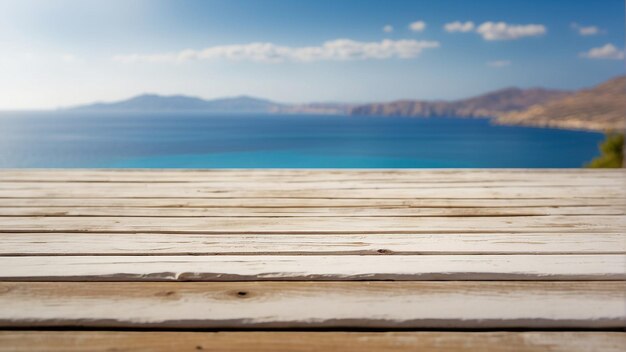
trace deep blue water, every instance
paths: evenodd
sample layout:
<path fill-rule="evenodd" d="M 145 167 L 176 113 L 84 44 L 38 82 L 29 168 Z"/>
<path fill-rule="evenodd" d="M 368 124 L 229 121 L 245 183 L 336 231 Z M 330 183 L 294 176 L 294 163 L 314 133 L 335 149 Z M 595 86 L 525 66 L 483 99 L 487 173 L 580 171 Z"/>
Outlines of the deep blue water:
<path fill-rule="evenodd" d="M 419 168 L 460 167 L 580 167 L 597 155 L 597 147 L 603 138 L 602 134 L 538 128 L 495 126 L 484 119 L 359 117 L 242 115 L 206 115 L 195 113 L 121 114 L 71 113 L 64 112 L 44 113 L 5 113 L 0 113 L 0 167 L 32 167 L 215 168 Z"/>

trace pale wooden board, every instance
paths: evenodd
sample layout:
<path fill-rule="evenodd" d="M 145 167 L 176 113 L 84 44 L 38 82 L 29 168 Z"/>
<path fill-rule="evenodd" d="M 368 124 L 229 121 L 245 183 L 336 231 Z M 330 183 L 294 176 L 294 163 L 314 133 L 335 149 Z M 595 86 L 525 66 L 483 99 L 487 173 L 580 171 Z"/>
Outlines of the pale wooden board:
<path fill-rule="evenodd" d="M 368 182 L 356 180 L 350 180 L 327 182 L 312 180 L 304 182 L 285 182 L 269 180 L 231 181 L 195 182 L 85 182 L 78 181 L 72 182 L 8 182 L 0 181 L 0 191 L 6 191 L 19 190 L 46 191 L 53 189 L 58 190 L 66 190 L 77 185 L 89 190 L 117 188 L 121 190 L 139 189 L 146 190 L 166 190 L 170 189 L 191 190 L 198 189 L 209 192 L 223 191 L 227 189 L 267 191 L 282 190 L 291 192 L 296 191 L 322 190 L 327 191 L 354 190 L 369 190 L 374 189 L 383 191 L 406 190 L 441 189 L 449 188 L 454 189 L 464 189 L 473 188 L 497 190 L 507 188 L 523 190 L 529 188 L 544 189 L 548 188 L 561 189 L 586 189 L 591 191 L 622 187 L 622 179 L 598 180 L 575 180 L 522 181 L 508 181 L 504 180 L 473 182 L 401 182 L 389 180 L 383 180 L 375 182 Z"/>
<path fill-rule="evenodd" d="M 618 328 L 626 324 L 625 282 L 366 282 L 328 283 L 310 282 L 288 283 L 273 282 L 203 283 L 17 283 L 5 282 L 0 284 L 0 327 L 33 327 L 72 326 L 95 327 L 234 328 L 302 327 L 399 328 Z"/>
<path fill-rule="evenodd" d="M 143 280 L 319 280 L 315 282 L 162 283 L 46 282 L 0 283 L 0 313 L 0 324 L 7 326 L 171 327 L 176 328 L 322 327 L 359 328 L 612 328 L 625 326 L 625 283 L 621 281 L 566 282 L 545 280 L 625 280 L 626 173 L 622 170 L 460 170 L 0 170 L 0 276 L 4 280 Z M 378 280 L 382 279 L 413 280 L 544 280 L 510 282 L 445 281 L 435 282 L 328 282 L 324 280 Z M 587 345 L 573 337 L 541 347 L 597 348 L 600 338 Z M 514 342 L 499 341 L 500 346 L 521 347 L 518 337 Z M 609 342 L 600 349 L 615 348 Z"/>
<path fill-rule="evenodd" d="M 626 280 L 626 255 L 426 255 L 364 256 L 336 255 L 332 256 L 292 256 L 284 255 L 262 256 L 53 256 L 28 256 L 0 257 L 0 280 L 29 281 L 239 281 L 284 280 L 493 280 Z"/>
<path fill-rule="evenodd" d="M 549 172 L 525 170 L 479 171 L 475 170 L 421 171 L 334 171 L 327 170 L 231 171 L 115 171 L 96 171 L 95 175 L 107 178 L 101 182 L 89 181 L 94 172 L 82 171 L 1 172 L 0 176 L 8 181 L 0 183 L 0 197 L 16 198 L 25 197 L 158 197 L 245 198 L 290 197 L 361 198 L 507 198 L 586 197 L 623 198 L 626 194 L 623 189 L 625 172 L 586 172 L 571 170 Z M 29 177 L 37 176 L 36 182 L 28 182 Z M 128 175 L 136 178 L 132 180 L 125 179 Z M 44 181 L 51 178 L 55 182 Z"/>
<path fill-rule="evenodd" d="M 254 178 L 238 177 L 229 179 L 208 177 L 201 181 L 192 181 L 181 179 L 177 181 L 108 181 L 104 182 L 59 180 L 55 181 L 1 181 L 0 190 L 26 189 L 43 190 L 52 188 L 65 189 L 77 184 L 90 189 L 111 187 L 156 189 L 177 188 L 181 189 L 200 188 L 208 190 L 230 188 L 272 190 L 278 188 L 288 190 L 300 190 L 321 189 L 328 190 L 351 189 L 415 189 L 432 188 L 436 189 L 445 188 L 526 188 L 530 187 L 543 188 L 551 187 L 562 188 L 582 188 L 616 187 L 623 183 L 622 178 L 599 178 L 592 181 L 589 177 L 581 178 L 563 176 L 559 177 L 523 178 L 496 178 L 475 180 L 457 179 L 434 179 L 428 180 L 403 176 L 390 178 L 376 179 L 363 179 L 355 177 L 351 179 L 328 180 L 321 174 L 316 177 L 300 178 L 296 176 L 281 179 L 271 178 Z"/>
<path fill-rule="evenodd" d="M 430 217 L 434 216 L 455 217 L 506 216 L 527 216 L 570 215 L 574 216 L 589 215 L 626 215 L 626 209 L 614 206 L 597 206 L 553 207 L 513 207 L 445 208 L 385 207 L 331 207 L 327 208 L 319 207 L 289 207 L 273 208 L 251 207 L 227 208 L 147 207 L 143 208 L 135 207 L 0 207 L 0 217 L 7 216 L 71 216 L 100 217 L 106 216 L 113 217 L 247 217 L 251 216 L 280 217 L 347 217 L 354 216 L 383 217 Z"/>
<path fill-rule="evenodd" d="M 334 233 L 458 233 L 483 233 L 487 232 L 504 233 L 622 233 L 626 225 L 626 216 L 515 216 L 481 217 L 323 217 L 235 217 L 219 218 L 175 217 L 163 218 L 141 217 L 0 217 L 0 232 L 104 232 L 117 233 L 140 232 L 165 233 Z"/>
<path fill-rule="evenodd" d="M 465 181 L 500 180 L 511 180 L 520 181 L 554 179 L 561 179 L 565 181 L 575 179 L 591 179 L 596 181 L 623 177 L 626 171 L 617 169 L 496 169 L 436 169 L 402 170 L 394 169 L 390 170 L 378 169 L 361 170 L 345 169 L 318 169 L 314 170 L 292 169 L 274 169 L 218 170 L 126 169 L 108 169 L 104 170 L 90 169 L 66 169 L 62 170 L 46 169 L 13 170 L 9 169 L 0 170 L 0 181 L 10 182 L 39 181 L 49 182 L 51 181 L 64 182 L 68 181 L 97 182 L 193 182 L 247 180 L 289 181 L 294 182 L 313 179 L 321 182 L 353 180 L 374 181 L 386 180 L 397 181 L 403 180 L 448 182 Z"/>
<path fill-rule="evenodd" d="M 166 208 L 267 208 L 271 209 L 290 208 L 315 208 L 332 209 L 345 207 L 352 208 L 447 208 L 487 208 L 550 207 L 557 208 L 596 207 L 609 207 L 622 210 L 626 208 L 624 199 L 580 198 L 571 197 L 565 198 L 540 198 L 522 199 L 518 198 L 498 199 L 449 199 L 444 198 L 422 199 L 348 199 L 326 198 L 220 198 L 74 198 L 70 197 L 62 198 L 0 198 L 0 207 L 6 208 L 27 207 L 134 207 L 149 208 L 153 207 Z"/>
<path fill-rule="evenodd" d="M 591 351 L 622 352 L 626 344 L 626 333 L 618 332 L 383 332 L 201 332 L 129 332 L 107 331 L 0 331 L 0 352 L 26 352 L 37 351 L 60 352 L 104 352 L 121 351 L 148 352 L 197 351 L 264 352 L 294 352 L 335 351 L 354 352 L 383 351 L 398 352 L 402 351 L 443 352 L 475 351 L 486 352 L 587 352 Z"/>
<path fill-rule="evenodd" d="M 613 233 L 583 234 L 570 233 L 566 234 L 551 233 L 517 234 L 504 233 L 498 234 L 476 234 L 470 233 L 448 234 L 403 234 L 323 235 L 274 234 L 260 235 L 180 234 L 126 234 L 76 233 L 0 233 L 0 255 L 20 255 L 24 256 L 43 255 L 210 255 L 238 254 L 257 255 L 297 254 L 301 255 L 356 254 L 366 255 L 391 254 L 592 254 L 626 254 L 626 234 Z"/>
<path fill-rule="evenodd" d="M 511 187 L 507 186 L 497 187 L 451 187 L 447 186 L 419 188 L 408 188 L 401 185 L 394 188 L 384 188 L 368 187 L 356 188 L 348 182 L 343 188 L 327 189 L 316 187 L 287 189 L 279 183 L 266 182 L 245 188 L 223 185 L 216 187 L 192 186 L 182 187 L 177 185 L 155 186 L 148 184 L 112 184 L 108 183 L 94 184 L 84 184 L 74 183 L 57 185 L 52 183 L 50 187 L 22 187 L 18 184 L 10 188 L 6 186 L 14 184 L 8 183 L 0 191 L 0 198 L 31 198 L 35 197 L 62 198 L 74 197 L 79 198 L 218 198 L 345 198 L 361 199 L 382 198 L 408 199 L 431 198 L 467 198 L 486 199 L 519 198 L 569 198 L 573 197 L 590 198 L 612 198 L 625 199 L 626 189 L 614 185 L 591 187 Z"/>

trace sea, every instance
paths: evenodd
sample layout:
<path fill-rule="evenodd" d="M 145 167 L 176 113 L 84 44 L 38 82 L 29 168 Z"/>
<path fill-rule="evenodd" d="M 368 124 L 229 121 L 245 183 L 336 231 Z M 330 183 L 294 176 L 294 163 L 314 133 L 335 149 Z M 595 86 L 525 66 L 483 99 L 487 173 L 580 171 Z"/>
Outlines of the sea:
<path fill-rule="evenodd" d="M 561 168 L 580 167 L 598 155 L 598 146 L 604 137 L 601 133 L 541 128 L 494 125 L 487 119 L 383 117 L 367 116 L 287 115 L 177 113 L 96 113 L 57 111 L 53 112 L 0 112 L 0 168 Z"/>

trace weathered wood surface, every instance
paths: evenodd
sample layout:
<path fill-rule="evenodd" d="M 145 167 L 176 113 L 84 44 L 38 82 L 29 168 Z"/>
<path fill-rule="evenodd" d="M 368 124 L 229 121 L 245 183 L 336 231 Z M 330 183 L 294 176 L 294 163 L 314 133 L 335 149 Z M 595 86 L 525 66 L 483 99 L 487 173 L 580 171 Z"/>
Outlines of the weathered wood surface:
<path fill-rule="evenodd" d="M 205 217 L 163 218 L 141 217 L 40 217 L 36 216 L 24 217 L 0 217 L 3 226 L 0 232 L 60 232 L 159 233 L 217 233 L 221 234 L 240 233 L 244 234 L 261 233 L 326 233 L 347 234 L 379 233 L 483 233 L 487 232 L 498 233 L 506 232 L 513 233 L 623 233 L 626 223 L 626 216 L 590 216 L 507 216 L 485 217 L 365 217 L 278 217 L 274 216 L 226 217 Z"/>
<path fill-rule="evenodd" d="M 530 207 L 571 208 L 587 206 L 594 207 L 607 207 L 623 209 L 625 205 L 623 199 L 603 198 L 514 198 L 492 199 L 431 198 L 415 199 L 377 198 L 360 199 L 332 198 L 303 198 L 299 197 L 287 198 L 178 198 L 77 198 L 71 197 L 49 198 L 45 197 L 23 198 L 0 198 L 0 208 L 31 207 L 107 207 L 111 208 L 124 207 L 155 208 L 153 207 L 190 209 L 197 208 L 263 208 L 270 209 L 293 208 L 311 208 L 334 209 L 347 207 L 356 208 L 384 209 L 389 207 L 400 208 L 471 208 L 481 210 L 478 208 L 505 208 Z"/>
<path fill-rule="evenodd" d="M 539 216 L 562 215 L 578 216 L 583 215 L 626 215 L 626 209 L 609 206 L 543 207 L 479 207 L 451 208 L 435 207 L 431 208 L 423 207 L 337 207 L 333 208 L 313 207 L 292 207 L 274 208 L 252 207 L 225 208 L 215 207 L 198 208 L 178 207 L 88 207 L 80 206 L 70 207 L 0 207 L 0 217 L 30 217 L 34 216 L 61 217 L 149 217 L 161 218 L 182 217 L 257 217 L 261 216 L 274 217 L 402 217 L 478 217 L 501 216 Z"/>
<path fill-rule="evenodd" d="M 86 331 L 76 332 L 57 331 L 53 332 L 25 331 L 0 331 L 0 352 L 25 352 L 40 351 L 63 352 L 170 352 L 174 351 L 289 352 L 336 351 L 355 352 L 382 351 L 398 352 L 403 351 L 442 352 L 475 351 L 487 352 L 587 352 L 591 351 L 622 352 L 626 344 L 626 333 L 614 332 L 416 332 L 216 332 L 121 332 L 117 331 L 99 332 Z"/>
<path fill-rule="evenodd" d="M 344 280 L 545 280 L 626 280 L 626 255 L 428 255 L 362 256 L 287 256 L 283 255 L 263 256 L 69 256 L 56 257 L 34 256 L 0 257 L 0 280 L 51 281 L 222 281 L 307 280 L 333 281 Z"/>
<path fill-rule="evenodd" d="M 84 283 L 62 283 L 56 282 L 34 283 L 0 282 L 0 326 L 79 326 L 100 327 L 133 326 L 178 328 L 305 327 L 432 328 L 619 328 L 625 325 L 624 282 L 460 282 L 321 282 L 151 283 Z"/>
<path fill-rule="evenodd" d="M 313 187 L 306 189 L 298 187 L 291 189 L 284 189 L 280 183 L 274 183 L 270 189 L 240 188 L 236 185 L 226 188 L 210 188 L 191 185 L 191 187 L 170 186 L 140 187 L 134 184 L 128 185 L 102 183 L 97 185 L 89 184 L 84 184 L 80 186 L 51 184 L 47 187 L 6 187 L 0 188 L 0 197 L 7 198 L 32 198 L 36 197 L 57 198 L 212 198 L 220 199 L 227 198 L 340 198 L 363 199 L 381 198 L 400 199 L 431 198 L 435 199 L 444 198 L 460 199 L 467 198 L 488 199 L 531 198 L 554 198 L 570 196 L 583 198 L 611 199 L 623 199 L 626 195 L 626 190 L 612 186 L 585 187 L 571 186 L 568 190 L 571 195 L 564 192 L 565 188 L 559 188 L 554 186 L 540 187 L 470 187 L 466 186 L 452 187 L 445 187 L 405 188 L 401 186 L 394 188 L 387 188 L 365 187 L 358 189 L 351 188 L 343 189 L 317 189 Z"/>
<path fill-rule="evenodd" d="M 204 171 L 46 171 L 40 172 L 7 170 L 0 177 L 0 198 L 48 197 L 119 198 L 139 197 L 160 198 L 216 198 L 220 199 L 237 198 L 354 198 L 358 199 L 387 198 L 405 199 L 426 198 L 447 198 L 460 199 L 467 198 L 490 199 L 515 198 L 569 198 L 574 197 L 589 198 L 620 199 L 626 195 L 622 171 L 538 170 L 477 170 L 425 171 L 420 172 L 383 170 L 377 171 L 246 170 Z"/>
<path fill-rule="evenodd" d="M 404 169 L 250 169 L 221 169 L 211 170 L 177 169 L 33 169 L 4 169 L 0 177 L 0 181 L 7 182 L 116 182 L 221 182 L 270 181 L 282 180 L 289 182 L 301 182 L 305 180 L 318 182 L 363 180 L 364 181 L 393 181 L 400 182 L 408 180 L 412 182 L 427 181 L 442 183 L 452 183 L 462 181 L 512 181 L 545 180 L 556 181 L 560 179 L 566 182 L 574 180 L 597 181 L 621 179 L 625 171 L 617 169 L 594 170 L 588 169 L 423 169 L 415 171 Z"/>
<path fill-rule="evenodd" d="M 175 350 L 258 350 L 262 351 L 357 350 L 611 351 L 625 349 L 625 334 L 597 330 L 624 328 L 626 321 L 626 174 L 623 170 L 494 170 L 0 170 L 0 326 L 11 329 L 56 327 L 106 329 L 143 328 L 271 329 L 275 328 L 390 329 L 579 329 L 574 332 L 401 332 L 394 333 L 296 332 L 238 332 L 222 333 L 91 331 L 76 332 L 0 331 L 0 351 Z"/>
<path fill-rule="evenodd" d="M 298 235 L 264 234 L 247 235 L 235 234 L 228 235 L 212 234 L 112 234 L 100 233 L 2 233 L 1 237 L 0 256 L 70 255 L 76 256 L 85 255 L 290 255 L 424 255 L 487 254 L 626 254 L 626 235 L 618 233 L 594 233 L 592 238 L 586 233 L 506 233 L 492 234 L 459 233 L 451 234 L 442 233 L 424 234 L 365 234 L 361 235 L 343 234 L 339 236 L 335 234 Z"/>

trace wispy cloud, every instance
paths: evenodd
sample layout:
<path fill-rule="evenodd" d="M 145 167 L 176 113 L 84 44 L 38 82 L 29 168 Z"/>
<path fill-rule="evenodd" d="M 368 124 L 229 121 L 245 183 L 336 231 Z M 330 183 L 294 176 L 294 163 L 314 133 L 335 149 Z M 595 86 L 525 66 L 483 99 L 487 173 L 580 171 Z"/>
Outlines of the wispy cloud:
<path fill-rule="evenodd" d="M 484 22 L 476 30 L 477 33 L 481 35 L 484 39 L 489 41 L 502 40 L 512 40 L 526 37 L 539 36 L 543 35 L 548 31 L 544 25 L 536 24 L 528 24 L 524 25 L 510 24 L 503 22 Z"/>
<path fill-rule="evenodd" d="M 608 43 L 603 46 L 599 47 L 593 48 L 586 52 L 579 54 L 583 57 L 591 59 L 603 59 L 622 60 L 625 58 L 625 54 L 624 50 L 620 50 L 612 44 Z"/>
<path fill-rule="evenodd" d="M 571 26 L 572 29 L 582 36 L 589 36 L 601 34 L 603 32 L 599 27 L 595 26 L 584 26 L 580 25 L 577 23 L 572 23 Z"/>
<path fill-rule="evenodd" d="M 233 61 L 247 61 L 267 63 L 276 63 L 288 61 L 295 62 L 340 61 L 399 58 L 408 59 L 418 57 L 423 50 L 437 48 L 441 45 L 436 41 L 401 40 L 385 40 L 378 42 L 361 42 L 348 39 L 337 39 L 326 42 L 319 46 L 299 47 L 292 47 L 260 42 L 245 44 L 214 46 L 199 50 L 189 49 L 174 53 L 140 54 L 117 55 L 112 60 L 123 63 L 147 62 L 152 63 L 180 63 L 195 60 L 204 60 L 221 59 Z"/>
<path fill-rule="evenodd" d="M 394 30 L 393 26 L 389 25 L 385 25 L 382 30 L 384 31 L 382 32 L 388 33 L 392 33 Z"/>
<path fill-rule="evenodd" d="M 487 62 L 487 66 L 495 68 L 501 68 L 509 66 L 513 63 L 512 62 L 508 60 L 493 60 L 495 61 L 491 61 Z"/>
<path fill-rule="evenodd" d="M 76 63 L 80 61 L 80 59 L 76 56 L 73 54 L 68 53 L 64 53 L 59 56 L 60 60 L 65 63 Z"/>
<path fill-rule="evenodd" d="M 460 32 L 464 33 L 466 32 L 470 32 L 474 30 L 475 26 L 474 22 L 470 21 L 464 22 L 457 21 L 449 23 L 448 23 L 444 25 L 445 32 L 446 31 L 450 33 L 456 32 Z"/>
<path fill-rule="evenodd" d="M 423 21 L 416 21 L 409 24 L 409 29 L 414 32 L 420 32 L 424 31 L 426 27 L 426 23 Z"/>

